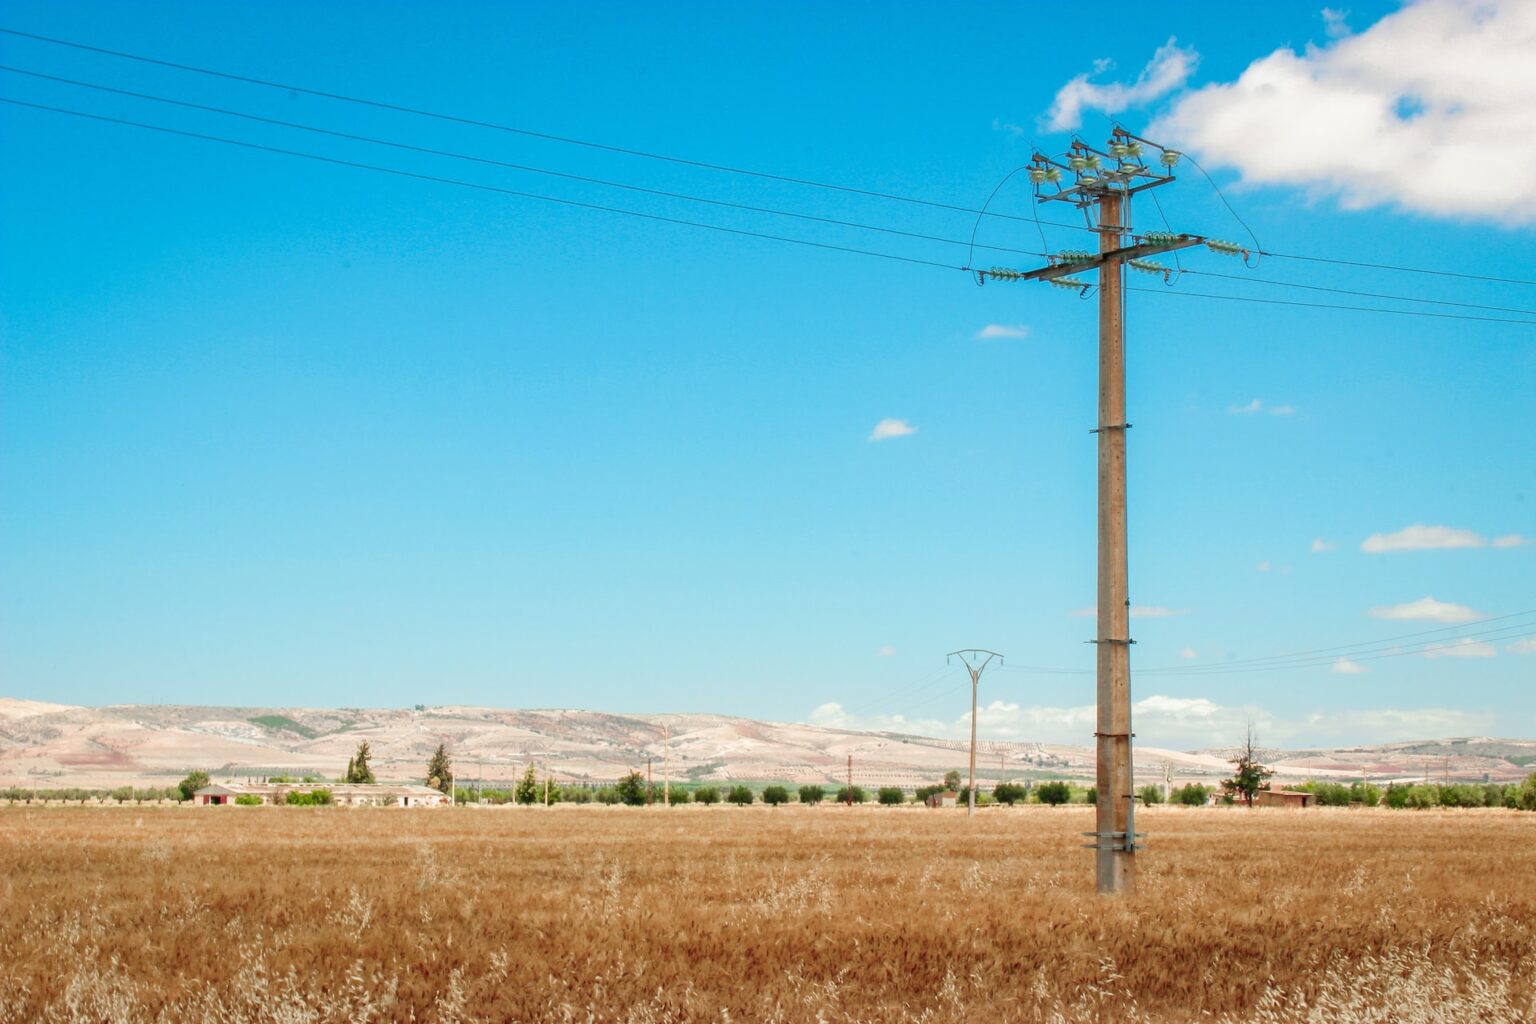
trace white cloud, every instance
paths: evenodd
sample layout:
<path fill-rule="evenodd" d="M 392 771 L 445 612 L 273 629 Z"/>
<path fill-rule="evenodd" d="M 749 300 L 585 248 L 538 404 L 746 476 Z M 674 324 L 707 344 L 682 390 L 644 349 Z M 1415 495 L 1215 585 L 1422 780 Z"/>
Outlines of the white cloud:
<path fill-rule="evenodd" d="M 1361 674 L 1366 672 L 1366 669 L 1358 663 L 1346 658 L 1340 657 L 1333 664 L 1330 671 L 1337 674 Z"/>
<path fill-rule="evenodd" d="M 1197 652 L 1191 647 L 1185 646 L 1180 652 L 1180 657 L 1185 660 L 1195 660 L 1198 656 Z"/>
<path fill-rule="evenodd" d="M 1112 114 L 1153 101 L 1183 86 L 1198 64 L 1199 56 L 1193 49 L 1181 49 L 1171 37 L 1166 44 L 1158 49 L 1133 83 L 1092 83 L 1089 78 L 1113 67 L 1109 61 L 1096 61 L 1094 72 L 1081 74 L 1071 79 L 1059 90 L 1045 119 L 1047 131 L 1061 131 L 1079 128 L 1085 108 Z"/>
<path fill-rule="evenodd" d="M 1270 562 L 1267 560 L 1263 560 L 1256 565 L 1256 571 L 1262 573 L 1270 572 L 1272 567 Z"/>
<path fill-rule="evenodd" d="M 1328 541 L 1323 538 L 1319 537 L 1311 541 L 1310 550 L 1313 553 L 1320 553 L 1330 551 L 1336 549 L 1336 544 Z"/>
<path fill-rule="evenodd" d="M 992 122 L 992 129 L 995 131 L 1000 131 L 1016 137 L 1021 137 L 1025 134 L 1025 130 L 1022 126 L 1009 122 L 1005 122 L 995 117 Z"/>
<path fill-rule="evenodd" d="M 877 656 L 882 657 L 893 657 L 896 653 L 896 649 L 891 645 L 882 645 L 877 651 Z"/>
<path fill-rule="evenodd" d="M 1235 168 L 1247 184 L 1303 187 L 1314 194 L 1336 196 L 1346 209 L 1386 205 L 1437 215 L 1523 224 L 1536 217 L 1536 88 L 1530 57 L 1536 50 L 1536 5 L 1526 0 L 1419 0 L 1405 5 L 1358 34 L 1343 34 L 1342 18 L 1326 16 L 1332 42 L 1298 53 L 1285 47 L 1251 63 L 1234 82 L 1212 84 L 1185 94 L 1147 131 L 1153 138 L 1192 150 L 1211 164 Z M 1470 188 L 1468 168 L 1489 167 Z"/>
<path fill-rule="evenodd" d="M 1481 614 L 1466 606 L 1438 601 L 1432 597 L 1427 596 L 1418 600 L 1395 606 L 1371 608 L 1368 614 L 1374 618 L 1392 620 L 1420 620 L 1452 623 L 1469 621 L 1481 618 Z"/>
<path fill-rule="evenodd" d="M 1269 409 L 1270 414 L 1276 416 L 1289 416 L 1294 415 L 1296 411 L 1294 407 L 1288 404 L 1283 404 Z"/>
<path fill-rule="evenodd" d="M 1229 406 L 1227 410 L 1229 414 L 1240 415 L 1249 415 L 1256 414 L 1262 410 L 1263 405 L 1260 399 L 1255 398 L 1250 402 L 1245 405 L 1237 406 Z"/>
<path fill-rule="evenodd" d="M 1348 9 L 1323 8 L 1321 15 L 1325 24 L 1325 31 L 1330 38 L 1340 38 L 1351 34 L 1351 30 L 1347 23 Z"/>
<path fill-rule="evenodd" d="M 980 339 L 1022 339 L 1029 335 L 1029 328 L 1022 324 L 989 324 L 978 331 L 976 337 Z"/>
<path fill-rule="evenodd" d="M 897 418 L 886 418 L 878 422 L 872 430 L 868 438 L 871 442 L 879 441 L 911 435 L 917 432 L 917 428 L 909 424 L 906 420 Z"/>
<path fill-rule="evenodd" d="M 1504 648 L 1508 653 L 1515 654 L 1536 654 L 1536 636 L 1531 636 L 1520 638 L 1509 644 Z"/>
<path fill-rule="evenodd" d="M 1422 656 L 1430 658 L 1447 657 L 1466 657 L 1487 658 L 1496 657 L 1497 650 L 1490 644 L 1470 638 L 1461 638 L 1445 644 L 1433 644 L 1421 651 Z"/>
<path fill-rule="evenodd" d="M 1494 538 L 1491 542 L 1492 548 L 1504 549 L 1524 546 L 1532 542 L 1520 534 L 1510 534 Z"/>
<path fill-rule="evenodd" d="M 1369 536 L 1361 545 L 1361 550 L 1368 553 L 1382 553 L 1394 551 L 1483 547 L 1486 542 L 1483 537 L 1469 530 L 1420 524 L 1414 524 L 1394 533 L 1386 534 L 1379 533 Z"/>

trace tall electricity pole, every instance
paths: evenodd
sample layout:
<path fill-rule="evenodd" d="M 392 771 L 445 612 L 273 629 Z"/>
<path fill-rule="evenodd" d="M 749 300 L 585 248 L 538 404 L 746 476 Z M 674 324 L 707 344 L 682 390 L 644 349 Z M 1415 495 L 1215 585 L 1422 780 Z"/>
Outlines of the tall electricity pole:
<path fill-rule="evenodd" d="M 1130 204 L 1133 194 L 1170 183 L 1180 154 L 1115 127 L 1104 152 L 1075 139 L 1062 159 L 1035 152 L 1028 171 L 1038 202 L 1063 202 L 1097 214 L 1098 252 L 1066 251 L 1048 257 L 1050 265 L 1027 272 L 999 268 L 978 272 L 978 280 L 1040 280 L 1086 294 L 1094 283 L 1068 275 L 1098 269 L 1099 323 L 1098 455 L 1098 526 L 1097 635 L 1091 642 L 1097 645 L 1097 789 L 1096 826 L 1090 846 L 1096 851 L 1097 890 L 1101 893 L 1132 893 L 1135 888 L 1134 800 L 1129 655 L 1129 608 L 1127 566 L 1126 419 L 1123 282 L 1124 267 L 1167 275 L 1167 270 L 1146 257 L 1205 243 L 1214 251 L 1235 254 L 1241 248 L 1194 235 L 1157 231 L 1131 236 Z M 1159 170 L 1143 160 L 1143 146 L 1159 150 Z"/>
<path fill-rule="evenodd" d="M 853 805 L 853 785 L 852 762 L 852 756 L 850 752 L 847 759 L 847 786 L 845 792 L 847 806 L 851 809 Z"/>
<path fill-rule="evenodd" d="M 669 760 L 670 732 L 668 723 L 663 723 L 664 733 L 664 755 L 663 778 L 664 807 L 670 807 L 669 772 Z"/>
<path fill-rule="evenodd" d="M 968 670 L 972 684 L 972 698 L 969 767 L 969 782 L 967 796 L 967 816 L 974 816 L 976 782 L 975 778 L 976 762 L 977 693 L 980 676 L 991 660 L 996 659 L 1002 664 L 1003 655 L 983 649 L 966 649 L 953 652 L 946 656 L 946 663 L 950 658 L 959 657 Z"/>

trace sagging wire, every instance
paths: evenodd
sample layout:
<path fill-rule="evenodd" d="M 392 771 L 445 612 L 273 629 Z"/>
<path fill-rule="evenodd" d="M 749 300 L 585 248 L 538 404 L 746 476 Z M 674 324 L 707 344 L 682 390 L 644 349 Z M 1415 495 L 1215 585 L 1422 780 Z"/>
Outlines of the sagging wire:
<path fill-rule="evenodd" d="M 1164 282 L 1166 287 L 1174 287 L 1184 272 L 1178 250 L 1176 249 L 1171 252 L 1176 266 L 1172 272 L 1164 274 Z M 1156 191 L 1151 191 L 1149 196 L 1152 200 L 1164 224 L 1166 233 L 1172 234 L 1171 224 L 1162 208 Z"/>
<path fill-rule="evenodd" d="M 1008 173 L 994 188 L 977 214 L 970 237 L 967 260 L 968 267 L 974 258 L 975 241 L 981 221 L 986 215 L 991 202 L 1014 175 L 1028 169 L 1029 165 L 1021 165 Z M 1030 205 L 1040 237 L 1043 251 L 1049 250 L 1034 204 Z M 977 272 L 977 287 L 983 286 L 985 282 L 982 272 Z"/>

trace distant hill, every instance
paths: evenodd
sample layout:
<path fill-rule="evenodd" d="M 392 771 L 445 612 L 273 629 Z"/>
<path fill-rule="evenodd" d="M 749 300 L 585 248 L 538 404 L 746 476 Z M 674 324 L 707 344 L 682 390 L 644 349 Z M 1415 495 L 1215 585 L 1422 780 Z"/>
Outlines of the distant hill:
<path fill-rule="evenodd" d="M 381 779 L 418 779 L 438 742 L 447 743 L 461 780 L 511 781 L 534 761 L 563 781 L 610 781 L 636 769 L 677 780 L 728 780 L 842 783 L 851 754 L 855 783 L 867 787 L 927 784 L 966 763 L 966 745 L 955 740 L 825 728 L 705 714 L 651 715 L 568 710 L 516 710 L 447 706 L 406 709 L 327 709 L 161 705 L 77 706 L 0 698 L 0 784 L 48 787 L 168 783 L 196 767 L 229 777 L 314 773 L 333 778 L 341 773 L 360 740 L 370 742 Z M 1467 738 L 1321 750 L 1278 751 L 1272 756 L 1283 777 L 1451 778 L 1462 781 L 1518 779 L 1536 768 L 1536 741 Z M 978 749 L 978 776 L 989 785 L 1004 774 L 1011 779 L 1054 777 L 1090 778 L 1094 753 L 1088 746 L 984 741 Z M 1185 752 L 1137 747 L 1138 774 L 1160 779 L 1167 763 L 1178 781 L 1217 778 L 1226 770 L 1225 750 Z"/>

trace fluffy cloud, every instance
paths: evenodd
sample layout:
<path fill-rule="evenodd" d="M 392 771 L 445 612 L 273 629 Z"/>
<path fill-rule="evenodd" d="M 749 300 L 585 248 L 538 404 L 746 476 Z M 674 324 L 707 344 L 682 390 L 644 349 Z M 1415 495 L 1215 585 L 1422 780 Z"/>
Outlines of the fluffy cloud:
<path fill-rule="evenodd" d="M 1185 646 L 1180 652 L 1180 659 L 1193 660 L 1197 658 L 1198 656 L 1197 652 L 1191 647 Z"/>
<path fill-rule="evenodd" d="M 1519 534 L 1511 534 L 1494 538 L 1491 542 L 1492 548 L 1504 549 L 1523 546 L 1529 544 L 1530 540 Z"/>
<path fill-rule="evenodd" d="M 893 657 L 896 653 L 896 649 L 891 645 L 884 645 L 877 649 L 877 656 L 882 657 Z"/>
<path fill-rule="evenodd" d="M 1330 551 L 1336 548 L 1335 544 L 1320 537 L 1315 539 L 1311 542 L 1310 551 L 1313 553 L 1318 553 Z"/>
<path fill-rule="evenodd" d="M 1394 606 L 1371 608 L 1368 614 L 1374 618 L 1390 620 L 1417 620 L 1453 623 L 1470 621 L 1481 618 L 1481 614 L 1466 606 L 1438 601 L 1429 595 L 1418 600 Z"/>
<path fill-rule="evenodd" d="M 1296 410 L 1294 406 L 1287 404 L 1268 406 L 1260 399 L 1255 398 L 1246 404 L 1229 406 L 1227 412 L 1233 415 L 1254 415 L 1267 411 L 1270 415 L 1279 416 L 1291 416 L 1295 414 Z"/>
<path fill-rule="evenodd" d="M 1506 651 L 1513 654 L 1536 654 L 1536 636 L 1532 636 L 1516 640 L 1505 647 Z"/>
<path fill-rule="evenodd" d="M 1366 669 L 1358 663 L 1346 658 L 1341 657 L 1334 662 L 1330 671 L 1337 674 L 1361 674 L 1366 672 Z"/>
<path fill-rule="evenodd" d="M 1093 83 L 1090 78 L 1113 67 L 1109 61 L 1097 61 L 1094 72 L 1081 74 L 1068 81 L 1058 92 L 1044 122 L 1048 131 L 1061 131 L 1079 128 L 1085 108 L 1112 114 L 1156 100 L 1182 87 L 1194 71 L 1199 59 L 1195 50 L 1179 48 L 1171 37 L 1166 44 L 1158 49 L 1133 83 Z"/>
<path fill-rule="evenodd" d="M 1030 329 L 1025 325 L 1019 324 L 989 324 L 978 331 L 976 337 L 980 339 L 1021 339 L 1027 337 Z"/>
<path fill-rule="evenodd" d="M 1361 545 L 1361 550 L 1368 553 L 1382 553 L 1394 551 L 1483 547 L 1486 542 L 1483 537 L 1469 530 L 1419 524 L 1414 524 L 1394 533 L 1386 534 L 1379 533 L 1369 536 Z"/>
<path fill-rule="evenodd" d="M 874 442 L 911 435 L 917 432 L 917 428 L 909 424 L 906 420 L 897 418 L 886 418 L 877 423 L 868 437 L 869 441 Z"/>
<path fill-rule="evenodd" d="M 1422 656 L 1430 658 L 1447 657 L 1464 657 L 1487 658 L 1496 657 L 1497 650 L 1490 644 L 1470 638 L 1462 638 L 1443 644 L 1432 644 L 1420 652 Z"/>
<path fill-rule="evenodd" d="M 1285 47 L 1250 64 L 1234 82 L 1212 84 L 1182 95 L 1148 131 L 1152 137 L 1190 149 L 1211 163 L 1232 167 L 1250 184 L 1294 186 L 1337 198 L 1346 209 L 1388 204 L 1433 215 L 1523 223 L 1536 219 L 1536 76 L 1529 71 L 1536 46 L 1536 5 L 1526 0 L 1418 0 L 1382 18 L 1364 32 L 1349 35 L 1340 15 L 1328 19 L 1333 42 L 1298 53 Z M 1490 154 L 1497 154 L 1497 167 L 1468 186 L 1468 168 L 1489 167 Z M 1092 104 L 1090 95 L 1056 107 L 1064 114 Z M 1069 83 L 1068 90 L 1085 88 L 1085 78 Z"/>

